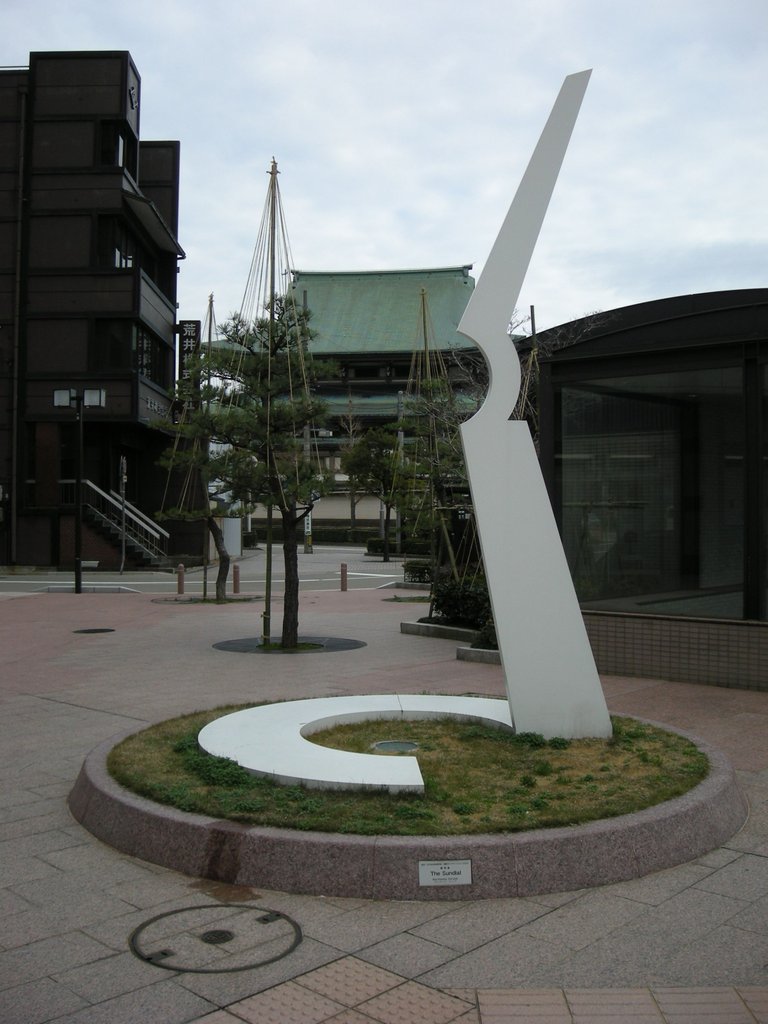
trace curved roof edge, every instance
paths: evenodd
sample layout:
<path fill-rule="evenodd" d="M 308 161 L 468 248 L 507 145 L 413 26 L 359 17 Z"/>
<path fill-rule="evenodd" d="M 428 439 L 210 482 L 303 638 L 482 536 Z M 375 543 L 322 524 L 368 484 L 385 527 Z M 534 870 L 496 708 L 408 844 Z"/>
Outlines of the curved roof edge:
<path fill-rule="evenodd" d="M 601 340 L 627 338 L 633 334 L 653 332 L 655 339 L 673 343 L 678 334 L 690 344 L 693 340 L 690 334 L 691 328 L 684 329 L 683 324 L 709 318 L 722 339 L 724 326 L 730 319 L 743 322 L 748 310 L 768 306 L 768 287 L 685 294 L 648 301 L 598 312 L 537 332 L 537 339 L 542 348 L 550 352 L 544 358 L 557 358 L 563 349 Z M 711 343 L 715 338 L 709 336 L 710 332 L 703 331 L 700 336 L 701 343 Z M 748 318 L 754 330 L 757 320 Z M 762 310 L 758 320 L 764 317 Z"/>

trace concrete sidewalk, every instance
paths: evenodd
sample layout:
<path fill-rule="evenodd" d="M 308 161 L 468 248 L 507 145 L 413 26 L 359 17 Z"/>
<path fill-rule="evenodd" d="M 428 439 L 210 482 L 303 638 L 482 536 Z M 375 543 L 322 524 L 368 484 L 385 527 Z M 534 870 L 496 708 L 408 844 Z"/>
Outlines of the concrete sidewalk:
<path fill-rule="evenodd" d="M 653 1021 L 768 1022 L 768 694 L 648 680 L 605 678 L 604 684 L 611 711 L 640 715 L 684 728 L 722 749 L 734 762 L 751 803 L 750 822 L 722 848 L 692 862 L 634 881 L 588 890 L 517 899 L 389 903 L 301 896 L 205 882 L 127 857 L 98 842 L 70 817 L 65 800 L 88 750 L 120 731 L 192 710 L 253 700 L 399 691 L 503 696 L 499 667 L 456 661 L 454 641 L 399 635 L 399 621 L 424 613 L 418 605 L 393 603 L 391 590 L 302 593 L 302 633 L 363 639 L 368 646 L 355 651 L 270 657 L 214 650 L 213 642 L 259 635 L 261 603 L 205 605 L 132 594 L 34 594 L 0 599 L 0 909 L 0 1020 L 5 1024 L 147 1024 L 253 1022 L 487 1022 Z M 272 962 L 231 973 L 171 972 L 132 953 L 129 936 L 153 918 L 211 907 L 221 916 L 259 906 L 296 921 L 304 938 L 296 948 Z M 226 963 L 225 947 L 210 949 L 213 966 Z"/>

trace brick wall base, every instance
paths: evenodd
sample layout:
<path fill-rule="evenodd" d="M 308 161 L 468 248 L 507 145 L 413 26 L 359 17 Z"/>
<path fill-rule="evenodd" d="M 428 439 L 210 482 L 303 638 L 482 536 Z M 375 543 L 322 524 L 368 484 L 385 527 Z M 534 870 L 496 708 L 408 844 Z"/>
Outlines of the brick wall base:
<path fill-rule="evenodd" d="M 598 670 L 602 674 L 658 678 L 745 689 L 768 690 L 768 623 L 756 621 L 719 620 L 586 611 L 583 615 Z"/>

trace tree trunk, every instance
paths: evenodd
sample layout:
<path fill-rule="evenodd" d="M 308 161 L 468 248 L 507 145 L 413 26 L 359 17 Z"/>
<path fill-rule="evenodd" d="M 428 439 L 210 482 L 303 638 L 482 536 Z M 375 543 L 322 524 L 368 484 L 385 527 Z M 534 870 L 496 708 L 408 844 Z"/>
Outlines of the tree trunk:
<path fill-rule="evenodd" d="M 356 523 L 356 510 L 357 500 L 354 488 L 350 481 L 350 490 L 349 494 L 350 504 L 350 524 L 349 541 L 354 542 Z"/>
<path fill-rule="evenodd" d="M 285 582 L 281 644 L 282 648 L 295 649 L 298 645 L 298 617 L 299 595 L 298 548 L 297 519 L 295 505 L 289 508 L 281 508 L 283 531 L 283 543 Z"/>
<path fill-rule="evenodd" d="M 219 560 L 219 564 L 216 581 L 216 603 L 223 603 L 226 599 L 226 588 L 231 559 L 226 547 L 222 530 L 213 516 L 209 516 L 207 520 L 208 528 L 213 538 Z"/>
<path fill-rule="evenodd" d="M 389 562 L 389 539 L 391 515 L 392 506 L 386 503 L 385 504 L 384 535 L 383 540 L 383 562 Z"/>

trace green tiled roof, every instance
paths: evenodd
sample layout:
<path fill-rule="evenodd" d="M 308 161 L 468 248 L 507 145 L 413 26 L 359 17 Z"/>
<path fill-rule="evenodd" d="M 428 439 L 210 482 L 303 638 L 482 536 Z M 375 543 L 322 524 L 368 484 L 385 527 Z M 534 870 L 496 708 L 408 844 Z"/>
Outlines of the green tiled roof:
<path fill-rule="evenodd" d="M 311 328 L 316 334 L 310 345 L 312 353 L 318 356 L 363 355 L 412 352 L 423 345 L 421 307 L 421 290 L 425 289 L 428 314 L 428 335 L 430 347 L 434 349 L 462 348 L 471 347 L 471 343 L 456 331 L 474 286 L 474 280 L 469 273 L 471 265 L 441 269 L 357 272 L 321 272 L 293 271 L 293 282 L 297 304 L 307 306 L 312 313 Z"/>

